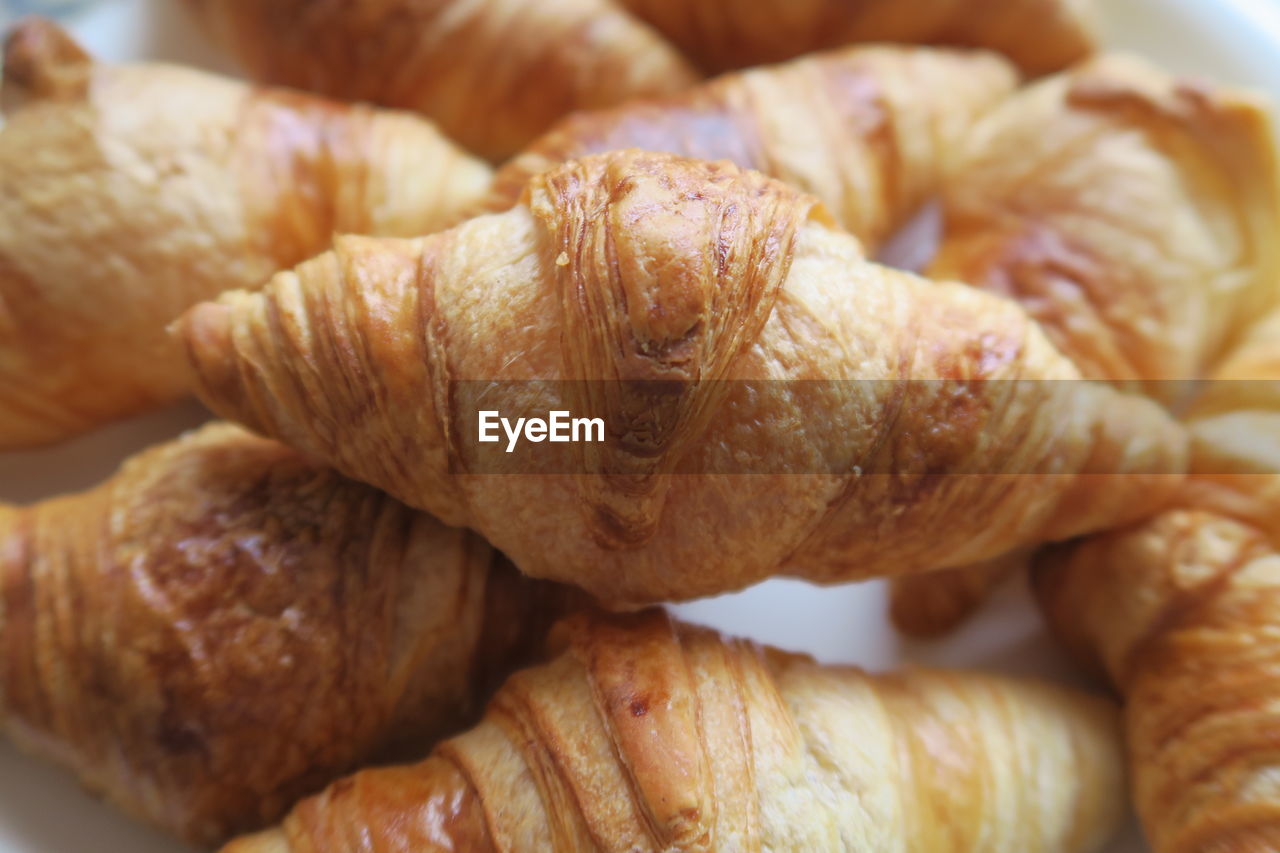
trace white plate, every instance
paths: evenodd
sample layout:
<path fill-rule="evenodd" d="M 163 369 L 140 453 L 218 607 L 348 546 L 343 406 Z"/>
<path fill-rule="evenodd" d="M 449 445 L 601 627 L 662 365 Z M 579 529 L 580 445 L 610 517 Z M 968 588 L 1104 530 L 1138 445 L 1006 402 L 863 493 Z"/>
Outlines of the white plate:
<path fill-rule="evenodd" d="M 908 661 L 969 666 L 1076 681 L 1078 677 L 1048 639 L 1021 583 L 1005 588 L 975 623 L 943 643 L 930 645 L 904 641 L 892 631 L 885 617 L 883 585 L 874 583 L 822 589 L 791 581 L 772 581 L 742 593 L 678 607 L 684 617 L 791 649 L 808 650 L 823 659 L 883 669 Z M 1104 8 L 1107 45 L 1137 51 L 1177 71 L 1260 88 L 1280 99 L 1280 0 L 1098 0 Z M 6 745 L 0 746 L 0 853 L 181 853 L 189 848 L 133 822 L 81 792 L 67 772 L 19 755 Z M 92 484 L 111 471 L 123 456 L 198 423 L 206 416 L 197 405 L 191 404 L 117 426 L 48 452 L 0 455 L 0 500 L 26 501 Z M 175 0 L 114 0 L 72 19 L 72 29 L 97 56 L 116 60 L 151 58 L 185 62 L 225 71 L 229 65 L 195 33 Z M 1110 853 L 1137 853 L 1146 849 L 1133 827 Z"/>

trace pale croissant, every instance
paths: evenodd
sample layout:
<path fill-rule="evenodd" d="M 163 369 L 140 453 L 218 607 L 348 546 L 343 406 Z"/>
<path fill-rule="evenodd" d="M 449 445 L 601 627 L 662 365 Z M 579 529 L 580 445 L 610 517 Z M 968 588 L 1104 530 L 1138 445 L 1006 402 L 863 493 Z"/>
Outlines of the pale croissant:
<path fill-rule="evenodd" d="M 939 190 L 962 141 L 977 120 L 1011 94 L 1018 80 L 1014 69 L 993 54 L 904 47 L 863 47 L 844 49 L 779 65 L 726 75 L 680 93 L 569 116 L 497 171 L 489 207 L 502 211 L 516 202 L 529 178 L 565 161 L 622 148 L 640 148 L 708 160 L 727 159 L 742 167 L 759 170 L 818 197 L 846 228 L 874 250 Z"/>
<path fill-rule="evenodd" d="M 928 273 L 934 277 L 961 280 L 1020 301 L 1060 349 L 1090 378 L 1129 383 L 1167 401 L 1183 390 L 1177 383 L 1205 377 L 1255 320 L 1280 300 L 1280 172 L 1267 101 L 1247 93 L 1179 79 L 1131 57 L 1107 56 L 1023 90 L 980 120 L 967 140 L 944 194 L 945 239 Z"/>
<path fill-rule="evenodd" d="M 176 327 L 196 373 L 200 397 L 216 411 L 293 445 L 452 523 L 475 527 L 529 574 L 577 583 L 607 601 L 623 604 L 688 598 L 739 588 L 779 572 L 831 582 L 959 564 L 1139 517 L 1159 507 L 1184 468 L 1185 436 L 1150 401 L 1086 383 L 1015 304 L 962 285 L 934 283 L 872 264 L 811 197 L 736 167 L 629 150 L 577 161 L 535 178 L 520 206 L 417 241 L 344 238 L 333 251 L 276 278 L 262 293 L 233 293 L 189 311 Z M 478 441 L 478 410 L 526 414 L 541 401 L 547 408 L 600 419 L 604 441 L 533 445 L 515 456 Z M 549 380 L 536 396 L 527 380 Z"/>
<path fill-rule="evenodd" d="M 742 2 L 738 0 L 619 0 L 620 4 L 658 29 L 704 68 L 715 71 L 788 59 L 805 53 L 856 42 L 900 42 L 980 47 L 1002 52 L 1032 75 L 1057 71 L 1086 57 L 1096 47 L 1096 13 L 1094 0 L 802 0 L 779 2 Z"/>
<path fill-rule="evenodd" d="M 1104 701 L 1048 685 L 974 673 L 916 670 L 875 676 L 850 667 L 835 667 L 671 621 L 659 611 L 624 617 L 575 617 L 556 627 L 553 636 L 565 649 L 549 663 L 514 674 L 492 700 L 485 720 L 417 765 L 360 772 L 297 806 L 280 828 L 233 842 L 223 853 L 353 853 L 370 850 L 461 851 L 858 851 L 864 853 L 1081 853 L 1098 849 L 1115 828 L 1125 800 L 1115 711 Z"/>
<path fill-rule="evenodd" d="M 637 97 L 674 92 L 695 82 L 700 75 L 667 41 L 609 0 L 348 0 L 339 3 L 308 0 L 188 0 L 218 40 L 232 49 L 254 79 L 313 90 L 342 99 L 362 100 L 419 111 L 437 121 L 446 133 L 470 149 L 495 160 L 509 156 L 560 117 L 574 110 L 599 108 Z"/>
<path fill-rule="evenodd" d="M 0 507 L 0 660 L 0 723 L 18 745 L 72 768 L 86 786 L 137 816 L 203 844 L 274 822 L 300 797 L 377 756 L 418 749 L 470 720 L 491 687 L 537 645 L 548 624 L 574 601 L 568 592 L 523 578 L 479 537 L 440 524 L 368 487 L 353 483 L 283 447 L 229 425 L 214 425 L 133 458 L 114 477 L 92 491 L 23 508 Z"/>
<path fill-rule="evenodd" d="M 1138 60 L 1110 55 L 1020 92 L 977 123 L 946 186 L 944 240 L 928 275 L 962 281 L 1016 298 L 1041 325 L 1058 348 L 1090 378 L 1111 380 L 1172 404 L 1220 361 L 1253 321 L 1280 300 L 1280 182 L 1275 139 L 1265 102 L 1247 93 L 1174 78 Z M 1018 561 L 1006 558 L 1002 563 L 949 574 L 928 590 L 924 578 L 903 580 L 894 596 L 899 625 L 936 634 L 982 598 L 980 591 Z"/>
<path fill-rule="evenodd" d="M 187 307 L 228 287 L 258 287 L 272 274 L 327 248 L 334 231 L 410 236 L 442 228 L 485 192 L 489 168 L 458 150 L 425 121 L 411 115 L 336 104 L 296 93 L 257 88 L 196 71 L 151 64 L 113 66 L 95 63 L 54 24 L 33 18 L 16 26 L 6 43 L 2 92 L 6 113 L 0 137 L 0 450 L 53 442 L 175 399 L 187 391 L 183 367 L 168 349 L 163 328 Z"/>
<path fill-rule="evenodd" d="M 1204 389 L 1191 412 L 1195 468 L 1176 507 L 1141 525 L 1050 551 L 1039 558 L 1036 577 L 1039 596 L 1055 629 L 1080 656 L 1099 663 L 1125 697 L 1129 755 L 1137 808 L 1156 853 L 1237 852 L 1271 850 L 1280 846 L 1280 768 L 1274 734 L 1280 723 L 1280 444 L 1280 314 L 1257 326 Z"/>

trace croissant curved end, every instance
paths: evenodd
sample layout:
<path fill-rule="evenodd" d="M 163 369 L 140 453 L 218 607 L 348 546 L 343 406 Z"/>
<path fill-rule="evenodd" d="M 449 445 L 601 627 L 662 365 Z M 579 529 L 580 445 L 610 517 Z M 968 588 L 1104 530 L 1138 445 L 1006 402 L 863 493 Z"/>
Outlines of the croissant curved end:
<path fill-rule="evenodd" d="M 3 81 L 0 85 L 0 107 L 8 113 L 30 99 L 74 97 L 83 93 L 87 83 L 86 71 L 93 66 L 93 59 L 66 31 L 52 21 L 44 18 L 33 17 L 25 19 L 12 29 L 5 41 L 3 52 Z"/>

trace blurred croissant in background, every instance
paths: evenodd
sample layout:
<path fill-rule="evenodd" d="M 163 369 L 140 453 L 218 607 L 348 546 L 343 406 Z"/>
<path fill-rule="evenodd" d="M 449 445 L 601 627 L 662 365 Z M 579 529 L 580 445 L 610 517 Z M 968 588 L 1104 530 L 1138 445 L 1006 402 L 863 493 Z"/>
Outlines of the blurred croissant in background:
<path fill-rule="evenodd" d="M 401 0 L 187 0 L 214 39 L 232 51 L 254 79 L 318 91 L 331 96 L 417 110 L 438 122 L 449 136 L 493 161 L 510 157 L 563 115 L 681 91 L 701 77 L 689 58 L 709 73 L 793 58 L 809 52 L 860 42 L 907 42 L 982 47 L 1005 53 L 1030 73 L 1054 72 L 1088 55 L 1094 48 L 1092 3 L 1085 0 L 982 0 L 979 9 L 961 0 L 798 0 L 744 3 L 719 0 Z"/>
<path fill-rule="evenodd" d="M 163 328 L 185 308 L 228 287 L 257 287 L 272 275 L 328 247 L 334 231 L 412 236 L 445 227 L 485 192 L 490 170 L 446 141 L 431 125 L 415 116 L 335 103 L 289 92 L 256 88 L 189 69 L 150 64 L 112 66 L 95 63 L 53 23 L 31 18 L 12 30 L 5 47 L 3 89 L 5 124 L 0 134 L 0 450 L 51 443 L 174 400 L 188 391 L 182 364 L 169 350 Z"/>
<path fill-rule="evenodd" d="M 850 48 L 721 77 L 674 95 L 628 103 L 612 109 L 580 113 L 568 117 L 498 170 L 488 205 L 502 211 L 516 203 L 530 178 L 566 161 L 625 148 L 639 148 L 706 160 L 728 159 L 741 167 L 758 170 L 821 199 L 841 223 L 874 251 L 941 188 L 964 138 L 975 122 L 1011 94 L 1018 80 L 1013 67 L 995 55 L 977 52 L 886 46 Z"/>
<path fill-rule="evenodd" d="M 85 785 L 131 813 L 205 845 L 275 821 L 300 797 L 375 757 L 420 755 L 433 740 L 470 721 L 490 688 L 537 647 L 547 626 L 577 600 L 573 593 L 522 577 L 477 535 L 446 527 L 364 485 L 346 480 L 281 446 L 228 425 L 213 425 L 130 459 L 113 478 L 91 491 L 22 508 L 0 506 L 0 698 L 4 732 L 24 748 L 73 768 Z"/>
<path fill-rule="evenodd" d="M 1036 319 L 1052 341 L 1088 378 L 1108 380 L 1176 407 L 1197 379 L 1209 376 L 1255 320 L 1280 302 L 1280 183 L 1276 140 L 1265 100 L 1247 93 L 1180 80 L 1136 59 L 1109 55 L 1021 91 L 977 123 L 967 140 L 944 192 L 944 239 L 927 275 L 958 280 L 1016 299 Z M 895 580 L 894 620 L 914 633 L 937 634 L 951 627 L 979 603 L 992 582 L 1025 563 L 1026 551 L 976 568 Z"/>
<path fill-rule="evenodd" d="M 1035 588 L 1055 630 L 1081 658 L 1099 664 L 1124 696 L 1128 747 L 1137 808 L 1156 853 L 1188 853 L 1205 850 L 1269 850 L 1280 844 L 1280 761 L 1274 735 L 1280 723 L 1280 435 L 1280 313 L 1256 325 L 1203 388 L 1188 414 L 1193 437 L 1193 473 L 1174 507 L 1141 525 L 1050 550 L 1038 559 Z"/>
<path fill-rule="evenodd" d="M 1280 301 L 1280 182 L 1275 141 L 1266 101 L 1247 93 L 1180 80 L 1134 57 L 1106 56 L 1023 90 L 976 123 L 944 193 L 945 239 L 928 273 L 936 278 L 960 280 L 1014 298 L 1039 322 L 1054 343 L 1090 378 L 1117 382 L 1171 401 L 1190 381 L 1207 375 L 1257 318 Z"/>
<path fill-rule="evenodd" d="M 1058 71 L 1086 57 L 1096 46 L 1096 13 L 1093 0 L 772 0 L 619 0 L 620 4 L 664 34 L 708 72 L 779 61 L 810 52 L 858 42 L 895 42 L 980 47 L 1004 53 L 1030 75 Z"/>
<path fill-rule="evenodd" d="M 534 178 L 520 206 L 417 241 L 344 238 L 335 250 L 278 277 L 261 293 L 231 293 L 189 311 L 176 327 L 195 369 L 200 397 L 216 411 L 305 451 L 448 522 L 478 529 L 528 573 L 578 584 L 618 605 L 690 598 L 743 587 L 779 572 L 832 582 L 960 564 L 1143 517 L 1162 506 L 1186 464 L 1184 434 L 1153 402 L 1086 382 L 1014 303 L 959 284 L 934 283 L 869 263 L 855 238 L 835 227 L 815 200 L 752 171 L 629 150 L 576 161 Z M 484 408 L 511 412 L 526 404 L 529 379 L 567 380 L 548 394 L 548 408 L 603 418 L 605 442 L 541 445 L 529 468 L 485 468 L 464 413 L 460 382 L 482 382 Z"/>
<path fill-rule="evenodd" d="M 575 110 L 604 107 L 632 98 L 680 91 L 699 79 L 696 70 L 662 37 L 609 0 L 338 0 L 187 0 L 217 40 L 231 48 L 253 79 L 317 91 L 330 96 L 416 110 L 436 121 L 447 134 L 467 148 L 495 161 L 509 156 L 560 117 Z"/>
<path fill-rule="evenodd" d="M 552 631 L 564 650 L 548 664 L 516 673 L 505 683 L 478 727 L 439 746 L 433 755 L 417 765 L 362 771 L 297 806 L 281 827 L 231 843 L 223 853 L 354 853 L 371 850 L 533 851 L 538 850 L 842 850 L 926 853 L 1088 853 L 1098 849 L 1116 829 L 1125 799 L 1114 710 L 1104 701 L 1047 685 L 973 673 L 916 670 L 874 677 L 854 668 L 821 666 L 811 660 L 672 622 L 659 611 L 623 617 L 575 617 Z"/>

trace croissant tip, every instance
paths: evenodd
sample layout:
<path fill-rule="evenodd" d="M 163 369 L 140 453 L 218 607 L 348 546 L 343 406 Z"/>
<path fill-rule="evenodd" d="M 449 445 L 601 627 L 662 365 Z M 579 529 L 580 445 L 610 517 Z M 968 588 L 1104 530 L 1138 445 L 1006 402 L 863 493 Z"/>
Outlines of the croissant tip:
<path fill-rule="evenodd" d="M 898 632 L 910 638 L 921 640 L 938 640 L 950 634 L 961 626 L 972 613 L 964 602 L 944 600 L 919 601 L 909 597 L 896 595 L 891 598 L 889 610 L 892 623 Z"/>
<path fill-rule="evenodd" d="M 167 327 L 167 333 L 184 355 L 188 366 L 199 385 L 207 387 L 217 387 L 232 379 L 228 373 L 234 369 L 225 355 L 232 349 L 231 334 L 231 307 L 221 302 L 204 302 L 192 307 Z"/>
<path fill-rule="evenodd" d="M 73 96 L 83 91 L 84 70 L 92 65 L 92 58 L 63 28 L 47 18 L 30 17 L 20 21 L 6 37 L 3 50 L 3 90 L 6 106 L 32 98 Z"/>
<path fill-rule="evenodd" d="M 227 305 L 217 302 L 202 302 L 191 307 L 168 326 L 167 331 L 170 336 L 185 341 L 191 349 L 204 349 L 222 343 L 225 336 L 225 329 L 230 311 Z"/>
<path fill-rule="evenodd" d="M 290 847 L 285 834 L 279 828 L 274 828 L 265 831 L 233 840 L 220 849 L 220 853 L 289 853 Z"/>

